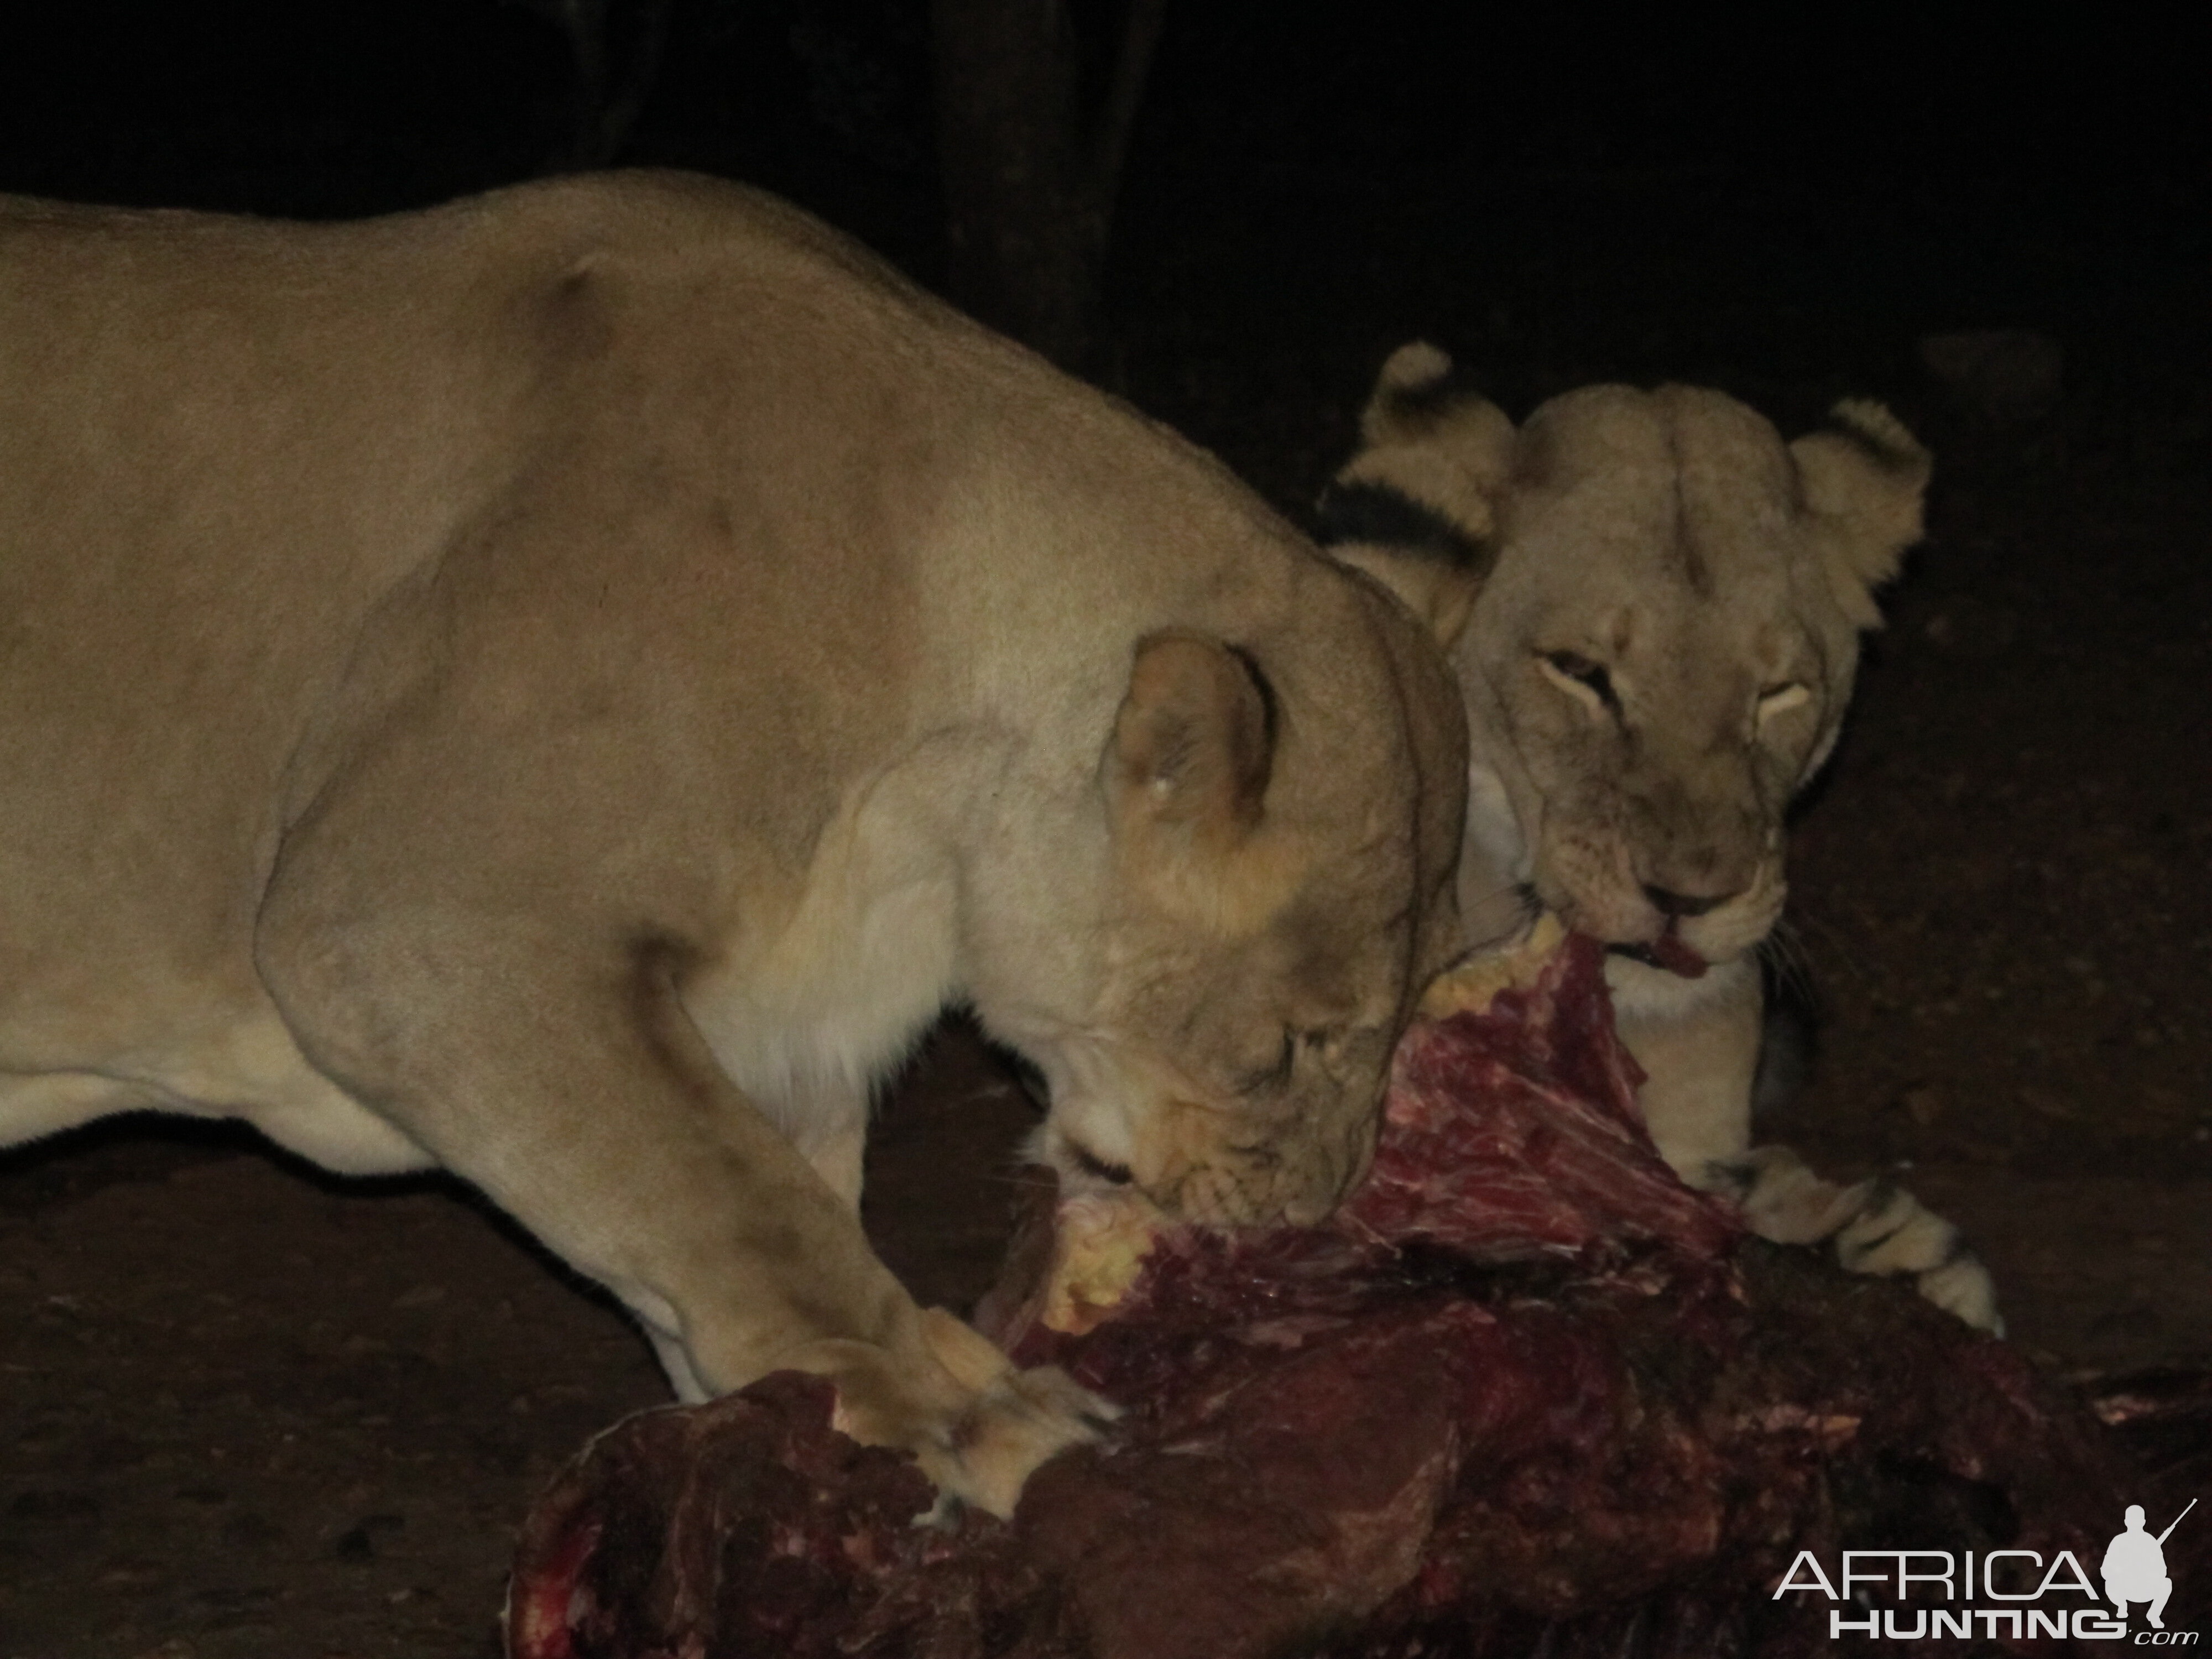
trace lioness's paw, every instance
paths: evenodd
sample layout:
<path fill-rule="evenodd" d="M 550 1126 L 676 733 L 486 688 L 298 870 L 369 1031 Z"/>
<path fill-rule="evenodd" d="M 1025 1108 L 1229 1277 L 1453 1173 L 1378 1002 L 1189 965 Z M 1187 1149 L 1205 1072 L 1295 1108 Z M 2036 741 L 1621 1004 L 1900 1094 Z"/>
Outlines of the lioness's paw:
<path fill-rule="evenodd" d="M 1998 1310 L 1993 1278 L 1982 1261 L 1960 1241 L 1951 1261 L 1916 1275 L 1916 1286 L 1923 1297 L 1974 1328 L 2002 1338 L 2006 1333 L 2005 1322 Z"/>
<path fill-rule="evenodd" d="M 915 1349 L 906 1355 L 872 1344 L 835 1340 L 815 1343 L 786 1362 L 829 1377 L 839 1392 L 834 1426 L 859 1441 L 908 1449 L 942 1494 L 938 1514 L 952 1504 L 969 1504 L 1004 1518 L 1011 1516 L 1027 1478 L 1036 1468 L 1062 1450 L 1097 1440 L 1120 1410 L 1051 1366 L 1018 1371 L 990 1341 L 946 1311 L 931 1309 L 921 1316 Z"/>
<path fill-rule="evenodd" d="M 938 1512 L 943 1514 L 951 1501 L 975 1506 L 1003 1518 L 1012 1516 L 1030 1474 L 1060 1452 L 1096 1440 L 1117 1412 L 1110 1404 L 1083 1388 L 1054 1366 L 1008 1371 L 930 1440 L 915 1448 L 921 1465 L 944 1493 Z"/>
<path fill-rule="evenodd" d="M 1747 1224 L 1761 1237 L 1784 1243 L 1829 1243 L 1841 1265 L 1853 1273 L 1911 1278 L 1921 1296 L 1976 1328 L 2003 1335 L 1991 1276 L 1954 1225 L 1929 1209 L 1912 1194 L 1884 1181 L 1870 1180 L 1844 1188 L 1823 1181 L 1786 1146 L 1763 1146 L 1724 1166 L 1725 1182 L 1717 1174 L 1708 1189 L 1731 1191 L 1737 1199 Z"/>
<path fill-rule="evenodd" d="M 1872 1182 L 1845 1188 L 1822 1180 L 1788 1146 L 1769 1146 L 1754 1149 L 1741 1158 L 1711 1166 L 1704 1188 L 1728 1194 L 1739 1205 L 1747 1225 L 1759 1237 L 1786 1244 L 1813 1244 L 1832 1238 L 1863 1212 Z"/>

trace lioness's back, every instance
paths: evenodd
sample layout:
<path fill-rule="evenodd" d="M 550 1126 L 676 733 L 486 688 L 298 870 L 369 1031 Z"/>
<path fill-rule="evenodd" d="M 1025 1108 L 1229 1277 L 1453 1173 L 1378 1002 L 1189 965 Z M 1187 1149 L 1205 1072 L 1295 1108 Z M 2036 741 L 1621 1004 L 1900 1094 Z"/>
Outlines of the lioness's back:
<path fill-rule="evenodd" d="M 782 816 L 763 832 L 782 854 L 804 848 L 827 806 L 811 776 L 867 764 L 942 700 L 984 693 L 1068 752 L 1127 671 L 1128 639 L 1164 624 L 1324 630 L 1353 615 L 1344 585 L 1208 459 L 967 322 L 835 234 L 757 191 L 689 177 L 631 173 L 541 183 L 415 215 L 332 226 L 9 202 L 0 212 L 0 1016 L 74 962 L 158 985 L 224 983 L 251 995 L 252 919 L 288 818 L 310 803 L 351 731 L 483 652 L 430 613 L 461 603 L 509 619 L 501 649 L 531 632 L 649 654 L 649 629 L 725 627 L 761 686 L 798 686 L 844 664 L 836 696 L 771 694 L 716 716 L 741 753 L 695 754 L 668 776 L 744 773 Z M 1377 665 L 1352 653 L 1341 670 L 1352 701 Z M 994 649 L 955 645 L 969 617 Z M 383 665 L 395 635 L 422 660 Z"/>
<path fill-rule="evenodd" d="M 605 401 L 604 376 L 649 377 L 610 347 L 621 301 L 594 266 L 626 266 L 618 281 L 732 283 L 762 306 L 795 292 L 913 327 L 923 308 L 876 263 L 768 198 L 702 180 L 637 176 L 538 185 L 429 211 L 358 223 L 310 226 L 179 212 L 116 210 L 17 199 L 0 202 L 0 1013 L 70 960 L 145 981 L 235 978 L 301 743 L 348 668 L 365 618 L 498 514 L 531 471 L 558 469 L 574 424 Z"/>

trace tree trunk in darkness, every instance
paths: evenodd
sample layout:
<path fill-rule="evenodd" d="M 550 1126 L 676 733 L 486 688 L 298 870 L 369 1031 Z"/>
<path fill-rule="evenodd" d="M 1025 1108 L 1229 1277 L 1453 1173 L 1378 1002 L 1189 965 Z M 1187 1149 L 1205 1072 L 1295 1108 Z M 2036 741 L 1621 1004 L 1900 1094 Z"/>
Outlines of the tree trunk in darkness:
<path fill-rule="evenodd" d="M 1129 0 L 1116 60 L 1099 109 L 1085 111 L 1080 49 L 1069 0 L 933 0 L 933 42 L 937 135 L 947 216 L 948 282 L 953 298 L 972 313 L 1069 368 L 1080 365 L 1097 296 L 1115 196 L 1134 117 L 1164 15 L 1165 0 Z"/>

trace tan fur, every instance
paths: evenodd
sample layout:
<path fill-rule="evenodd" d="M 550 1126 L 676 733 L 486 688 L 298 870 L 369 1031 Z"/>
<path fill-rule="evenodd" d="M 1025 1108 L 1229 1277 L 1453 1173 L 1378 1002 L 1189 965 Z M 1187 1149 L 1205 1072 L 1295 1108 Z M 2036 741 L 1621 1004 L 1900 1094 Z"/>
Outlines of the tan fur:
<path fill-rule="evenodd" d="M 1516 431 L 1491 404 L 1450 386 L 1449 357 L 1420 343 L 1392 356 L 1362 421 L 1363 446 L 1332 488 L 1394 490 L 1461 532 L 1459 557 L 1412 543 L 1348 540 L 1333 550 L 1393 586 L 1420 617 L 1467 613 L 1453 655 L 1471 721 L 1469 839 L 1459 879 L 1471 946 L 1510 936 L 1533 903 L 1613 945 L 1648 947 L 1669 933 L 1711 966 L 1691 979 L 1616 955 L 1607 964 L 1621 1034 L 1648 1073 L 1641 1101 L 1659 1148 L 1692 1183 L 1745 1195 L 1749 1214 L 1788 1231 L 1814 1205 L 1829 1237 L 1845 1225 L 1825 1208 L 1839 1195 L 1778 1147 L 1747 1161 L 1763 999 L 1753 952 L 1779 919 L 1786 893 L 1783 814 L 1829 752 L 1853 689 L 1860 630 L 1879 622 L 1872 594 L 1919 535 L 1929 457 L 1886 409 L 1858 399 L 1837 405 L 1831 430 L 1785 445 L 1765 419 L 1719 392 L 1594 386 L 1552 399 Z M 1986 1275 L 1931 1216 L 1909 1250 L 1856 1254 L 1852 1265 L 1920 1273 L 1923 1290 L 1976 1323 L 1996 1323 Z"/>
<path fill-rule="evenodd" d="M 1449 951 L 1464 743 L 1459 704 L 1433 647 L 1386 597 L 1320 558 L 1205 457 L 933 303 L 818 224 L 758 194 L 681 176 L 607 175 L 529 187 L 380 222 L 317 228 L 14 203 L 0 205 L 0 1135 L 17 1140 L 131 1106 L 239 1117 L 340 1171 L 449 1167 L 635 1309 L 684 1393 L 721 1391 L 787 1364 L 830 1374 L 855 1433 L 914 1448 L 947 1490 L 1004 1512 L 1029 1469 L 1105 1409 L 1056 1374 L 1017 1375 L 955 1321 L 918 1309 L 868 1250 L 855 1218 L 870 1091 L 942 1006 L 963 999 L 1052 1080 L 1048 1140 L 1203 1220 L 1325 1209 L 1364 1164 L 1389 1050 L 1425 975 Z M 1278 1074 L 1263 1065 L 1312 1029 L 1331 1036 Z"/>

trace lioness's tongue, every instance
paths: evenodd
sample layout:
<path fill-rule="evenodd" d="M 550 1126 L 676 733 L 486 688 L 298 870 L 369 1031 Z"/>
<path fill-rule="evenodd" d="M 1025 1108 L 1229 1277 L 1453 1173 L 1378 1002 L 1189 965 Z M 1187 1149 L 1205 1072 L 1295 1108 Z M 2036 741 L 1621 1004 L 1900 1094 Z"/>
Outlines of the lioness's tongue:
<path fill-rule="evenodd" d="M 1607 947 L 1610 951 L 1643 962 L 1647 965 L 1692 979 L 1703 975 L 1709 964 L 1670 927 L 1650 943 L 1633 945 L 1613 945 Z"/>
<path fill-rule="evenodd" d="M 1669 927 L 1647 947 L 1658 967 L 1683 977 L 1693 979 L 1701 976 L 1706 970 L 1708 964 L 1698 953 L 1685 943 L 1673 927 Z"/>

